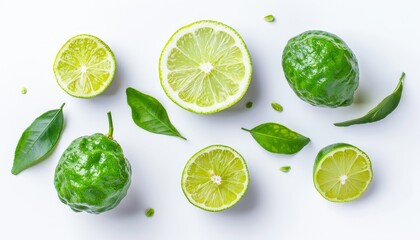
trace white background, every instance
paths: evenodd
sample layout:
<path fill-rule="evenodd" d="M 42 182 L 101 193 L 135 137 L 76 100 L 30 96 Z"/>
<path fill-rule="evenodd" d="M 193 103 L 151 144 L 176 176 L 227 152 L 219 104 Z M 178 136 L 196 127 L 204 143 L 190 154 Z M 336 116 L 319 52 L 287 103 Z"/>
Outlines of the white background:
<path fill-rule="evenodd" d="M 0 239 L 341 239 L 419 239 L 420 189 L 419 129 L 420 77 L 420 15 L 417 0 L 363 0 L 343 1 L 311 0 L 213 0 L 209 1 L 187 0 L 88 1 L 84 0 L 60 1 L 0 1 L 0 124 Z M 167 98 L 159 84 L 158 59 L 163 46 L 175 30 L 184 25 L 200 19 L 215 19 L 234 27 L 246 41 L 254 62 L 253 83 L 244 99 L 229 110 L 209 116 L 193 114 L 178 107 Z M 132 184 L 127 196 L 115 210 L 99 215 L 73 212 L 59 201 L 53 183 L 54 170 L 60 156 L 72 140 L 80 136 L 107 131 L 106 113 L 109 109 L 113 112 L 115 128 L 114 136 L 121 144 L 133 168 Z M 282 51 L 288 39 L 309 29 L 322 29 L 336 34 L 346 41 L 358 58 L 361 76 L 355 103 L 349 107 L 334 109 L 313 107 L 297 98 L 285 80 L 281 65 Z M 198 150 L 215 143 L 230 145 L 241 153 L 247 161 L 251 177 L 249 191 L 234 208 L 220 213 L 209 213 L 192 206 L 182 194 L 180 179 L 185 162 Z M 52 69 L 55 54 L 70 37 L 82 33 L 94 34 L 104 40 L 113 50 L 117 58 L 118 68 L 115 80 L 103 95 L 90 100 L 71 98 L 56 84 Z M 337 204 L 326 201 L 316 191 L 312 182 L 312 169 L 315 156 L 322 147 L 335 142 L 348 142 L 361 148 L 371 157 L 375 178 L 364 196 L 353 203 Z M 58 107 L 65 101 L 65 128 L 61 139 L 53 154 L 43 162 L 15 176 L 10 173 L 16 144 L 25 128 L 41 113 Z M 124 90 L 130 86 L 155 96 L 166 108 L 173 123 L 188 140 L 145 132 L 133 123 Z M 268 121 L 277 122 L 311 138 L 310 144 L 293 156 L 277 155 L 264 151 L 241 127 L 249 128 Z M 345 128 L 334 127 L 332 123 L 362 115 L 393 91 L 403 70 L 407 73 L 402 100 L 397 110 L 381 122 Z M 271 109 L 270 102 L 280 102 L 284 107 L 284 112 L 278 113 Z M 147 219 L 143 212 L 150 207 L 156 208 L 155 216 Z M 275 23 L 267 23 L 262 18 L 271 13 L 276 17 Z M 284 165 L 292 165 L 292 171 L 286 174 L 277 169 Z M 247 101 L 254 101 L 253 109 L 243 107 Z M 19 93 L 22 86 L 29 88 L 26 96 Z"/>

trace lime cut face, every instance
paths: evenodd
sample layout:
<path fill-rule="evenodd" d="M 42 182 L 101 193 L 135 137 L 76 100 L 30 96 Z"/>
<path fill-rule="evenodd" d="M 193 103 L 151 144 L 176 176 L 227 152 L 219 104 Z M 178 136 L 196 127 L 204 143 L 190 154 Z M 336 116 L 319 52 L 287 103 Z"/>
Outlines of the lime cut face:
<path fill-rule="evenodd" d="M 235 205 L 242 197 L 246 193 L 249 181 L 249 173 L 245 161 L 241 155 L 233 149 L 227 146 L 217 145 L 213 145 L 203 149 L 190 158 L 184 169 L 182 177 L 182 190 L 189 201 L 194 205 L 204 210 L 216 212 L 227 209 Z"/>
<path fill-rule="evenodd" d="M 103 41 L 96 37 L 91 35 L 82 34 L 72 38 L 65 43 L 58 53 L 55 60 L 53 69 L 57 82 L 61 88 L 71 96 L 81 98 L 92 98 L 104 92 L 113 81 L 116 69 L 116 62 L 114 54 L 111 50 Z"/>
<path fill-rule="evenodd" d="M 208 20 L 195 22 L 180 29 L 169 39 L 161 54 L 159 66 L 160 79 L 162 87 L 169 98 L 178 105 L 185 109 L 195 113 L 206 114 L 218 112 L 228 108 L 240 100 L 246 92 L 250 84 L 252 72 L 252 63 L 250 55 L 244 42 L 239 34 L 232 28 L 222 23 Z"/>
<path fill-rule="evenodd" d="M 315 162 L 313 178 L 315 187 L 322 196 L 326 199 L 333 202 L 347 202 L 352 201 L 360 197 L 367 189 L 373 177 L 373 173 L 369 157 L 361 150 L 349 144 L 340 143 L 338 144 L 334 144 L 326 147 L 319 152 Z"/>

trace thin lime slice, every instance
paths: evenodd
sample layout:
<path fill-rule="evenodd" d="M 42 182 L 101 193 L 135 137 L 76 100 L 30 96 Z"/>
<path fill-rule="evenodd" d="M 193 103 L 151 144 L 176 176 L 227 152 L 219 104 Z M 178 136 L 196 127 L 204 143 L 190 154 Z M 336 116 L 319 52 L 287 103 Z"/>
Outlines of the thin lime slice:
<path fill-rule="evenodd" d="M 81 98 L 92 98 L 104 92 L 112 82 L 116 71 L 116 62 L 114 54 L 111 50 L 103 41 L 96 37 L 91 35 L 82 34 L 72 38 L 65 43 L 58 53 L 55 60 L 53 69 L 57 82 L 61 88 L 71 96 Z"/>
<path fill-rule="evenodd" d="M 203 20 L 185 26 L 180 29 L 171 37 L 161 53 L 159 67 L 160 79 L 162 87 L 169 98 L 178 105 L 185 109 L 195 113 L 206 114 L 218 112 L 228 108 L 238 102 L 245 94 L 250 84 L 252 72 L 252 63 L 250 55 L 244 42 L 240 35 L 232 28 L 222 23 L 208 20 Z"/>
<path fill-rule="evenodd" d="M 373 174 L 370 159 L 363 151 L 351 145 L 343 143 L 328 145 L 318 153 L 314 166 L 314 172 L 313 176 L 314 184 L 319 193 L 326 199 L 333 202 L 347 202 L 352 201 L 360 197 L 367 189 L 373 177 Z"/>
<path fill-rule="evenodd" d="M 189 201 L 194 205 L 202 209 L 215 212 L 227 209 L 235 205 L 247 191 L 249 180 L 249 173 L 245 161 L 241 155 L 233 149 L 227 146 L 219 145 L 213 145 L 203 149 L 190 158 L 185 167 L 182 176 L 182 190 Z"/>

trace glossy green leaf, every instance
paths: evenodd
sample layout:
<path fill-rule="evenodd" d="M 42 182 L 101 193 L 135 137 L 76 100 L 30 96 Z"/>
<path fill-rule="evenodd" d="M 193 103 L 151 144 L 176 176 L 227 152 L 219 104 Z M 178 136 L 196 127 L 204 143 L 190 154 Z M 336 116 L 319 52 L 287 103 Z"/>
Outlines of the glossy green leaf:
<path fill-rule="evenodd" d="M 63 110 L 64 104 L 58 109 L 49 111 L 36 118 L 32 124 L 24 131 L 16 147 L 13 166 L 11 172 L 15 175 L 43 160 L 54 148 L 58 142 L 62 132 L 64 124 Z"/>
<path fill-rule="evenodd" d="M 154 215 L 155 211 L 153 208 L 150 208 L 146 210 L 145 215 L 147 217 L 152 217 Z"/>
<path fill-rule="evenodd" d="M 250 101 L 246 103 L 246 108 L 249 108 L 247 109 L 252 108 L 253 104 L 254 103 Z"/>
<path fill-rule="evenodd" d="M 343 127 L 354 125 L 357 124 L 362 124 L 375 122 L 383 119 L 396 109 L 399 104 L 401 97 L 403 89 L 403 80 L 405 76 L 405 73 L 402 73 L 398 84 L 393 93 L 388 96 L 381 101 L 376 107 L 371 110 L 365 115 L 359 118 L 347 121 L 333 124 L 336 126 Z"/>
<path fill-rule="evenodd" d="M 291 167 L 289 166 L 283 166 L 279 168 L 279 170 L 285 173 L 289 172 L 291 169 Z"/>
<path fill-rule="evenodd" d="M 270 22 L 274 22 L 275 18 L 273 15 L 266 15 L 264 18 L 265 21 Z"/>
<path fill-rule="evenodd" d="M 147 95 L 136 90 L 132 88 L 127 88 L 126 92 L 127 98 L 127 102 L 130 107 L 132 111 L 132 118 L 135 123 L 140 127 L 147 131 L 154 133 L 168 135 L 172 136 L 176 136 L 186 140 L 178 131 L 172 124 L 169 119 L 168 115 L 165 109 L 160 102 L 151 96 Z"/>
<path fill-rule="evenodd" d="M 283 111 L 283 107 L 278 103 L 272 103 L 271 105 L 274 110 L 278 112 L 282 112 Z"/>
<path fill-rule="evenodd" d="M 306 145 L 310 142 L 310 139 L 295 132 L 282 125 L 275 123 L 264 123 L 250 130 L 243 128 L 242 129 L 246 131 L 250 132 L 254 139 L 265 149 L 270 152 L 276 153 L 289 154 L 293 154 L 298 152 Z"/>

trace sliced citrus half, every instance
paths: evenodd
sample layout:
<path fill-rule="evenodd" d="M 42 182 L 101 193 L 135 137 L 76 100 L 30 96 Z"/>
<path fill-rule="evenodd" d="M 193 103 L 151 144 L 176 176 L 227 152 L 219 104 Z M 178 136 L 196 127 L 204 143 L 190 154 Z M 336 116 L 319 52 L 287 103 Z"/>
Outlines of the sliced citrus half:
<path fill-rule="evenodd" d="M 116 70 L 116 62 L 114 54 L 108 46 L 100 39 L 92 35 L 82 34 L 69 39 L 63 46 L 57 54 L 53 68 L 57 82 L 61 88 L 71 96 L 81 98 L 92 98 L 104 92 L 113 81 Z"/>
<path fill-rule="evenodd" d="M 182 190 L 189 201 L 194 205 L 202 209 L 215 212 L 227 209 L 235 205 L 247 191 L 249 180 L 249 175 L 245 160 L 240 154 L 230 147 L 221 145 L 212 145 L 201 150 L 191 157 L 185 167 L 182 176 Z"/>
<path fill-rule="evenodd" d="M 203 114 L 208 114 L 218 112 L 228 108 L 236 103 L 244 96 L 251 82 L 252 70 L 252 63 L 250 55 L 246 46 L 240 35 L 232 28 L 222 23 L 209 20 L 203 20 L 187 25 L 176 31 L 169 40 L 161 53 L 159 67 L 160 81 L 163 88 L 168 97 L 175 103 L 183 108 L 192 112 Z"/>
<path fill-rule="evenodd" d="M 356 147 L 349 144 L 341 143 L 330 145 L 322 149 L 318 154 L 315 160 L 313 178 L 314 184 L 319 193 L 326 199 L 333 202 L 347 202 L 352 201 L 360 197 L 367 189 L 373 178 L 373 173 L 369 157 L 363 151 Z"/>

